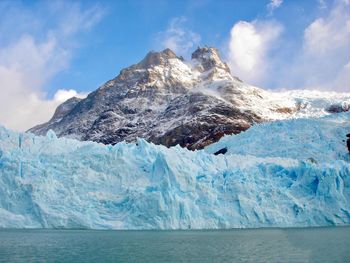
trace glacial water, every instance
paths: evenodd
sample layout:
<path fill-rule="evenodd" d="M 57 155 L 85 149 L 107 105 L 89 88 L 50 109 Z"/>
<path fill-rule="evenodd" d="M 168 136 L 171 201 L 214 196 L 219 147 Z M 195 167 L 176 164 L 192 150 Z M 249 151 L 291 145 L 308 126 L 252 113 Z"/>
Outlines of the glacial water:
<path fill-rule="evenodd" d="M 0 230 L 0 262 L 7 262 L 350 262 L 350 227 L 332 227 L 328 228 L 301 228 L 279 229 L 252 229 L 209 231 L 105 231 L 83 230 Z"/>

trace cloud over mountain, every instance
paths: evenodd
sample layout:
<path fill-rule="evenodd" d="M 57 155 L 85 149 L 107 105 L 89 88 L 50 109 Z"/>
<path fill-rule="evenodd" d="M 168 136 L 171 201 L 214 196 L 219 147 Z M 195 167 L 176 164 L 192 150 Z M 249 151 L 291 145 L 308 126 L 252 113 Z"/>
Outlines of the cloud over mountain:
<path fill-rule="evenodd" d="M 287 28 L 278 20 L 269 18 L 263 19 L 259 18 L 250 22 L 240 21 L 234 24 L 231 30 L 227 53 L 233 73 L 245 80 L 259 86 L 283 88 L 299 88 L 340 91 L 350 91 L 350 5 L 348 1 L 338 0 L 326 7 L 324 3 L 320 6 L 321 10 L 315 19 L 304 28 L 300 37 L 291 39 L 286 37 Z"/>
<path fill-rule="evenodd" d="M 0 34 L 9 34 L 8 41 L 0 41 L 0 88 L 1 92 L 0 101 L 0 123 L 10 128 L 18 130 L 24 130 L 39 122 L 47 120 L 53 113 L 56 107 L 62 102 L 62 98 L 66 99 L 70 96 L 84 96 L 75 91 L 62 89 L 57 91 L 56 95 L 51 99 L 47 97 L 47 91 L 45 87 L 52 78 L 68 68 L 77 42 L 77 35 L 83 31 L 88 30 L 99 21 L 103 13 L 101 8 L 94 6 L 89 9 L 82 9 L 79 4 L 64 2 L 47 3 L 34 11 L 16 3 L 5 2 L 0 5 L 1 10 L 8 10 L 7 15 L 0 21 Z M 7 31 L 13 20 L 18 18 L 18 24 L 27 24 L 23 27 L 15 27 L 12 32 Z M 44 25 L 53 12 L 55 17 L 53 24 L 48 27 Z"/>

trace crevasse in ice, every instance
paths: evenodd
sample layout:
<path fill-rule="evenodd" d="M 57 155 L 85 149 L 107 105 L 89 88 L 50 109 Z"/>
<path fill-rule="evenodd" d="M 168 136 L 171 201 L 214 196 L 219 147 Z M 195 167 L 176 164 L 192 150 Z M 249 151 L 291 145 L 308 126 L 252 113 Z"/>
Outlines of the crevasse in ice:
<path fill-rule="evenodd" d="M 91 142 L 82 142 L 64 138 L 58 139 L 52 131 L 45 138 L 25 133 L 16 133 L 0 127 L 0 227 L 23 228 L 82 228 L 105 229 L 193 229 L 259 227 L 283 227 L 341 225 L 350 223 L 350 164 L 344 136 L 350 132 L 350 114 L 344 113 L 317 119 L 304 119 L 280 121 L 258 125 L 239 135 L 227 137 L 201 151 L 191 151 L 178 147 L 168 148 L 151 144 L 139 139 L 137 144 L 120 143 L 114 146 L 108 146 Z M 225 147 L 229 150 L 226 154 L 216 156 L 211 153 Z"/>

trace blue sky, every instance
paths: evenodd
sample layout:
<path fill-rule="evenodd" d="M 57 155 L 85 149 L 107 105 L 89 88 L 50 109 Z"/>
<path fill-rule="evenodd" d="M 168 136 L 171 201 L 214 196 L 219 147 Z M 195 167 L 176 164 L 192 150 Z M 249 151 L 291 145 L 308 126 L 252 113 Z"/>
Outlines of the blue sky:
<path fill-rule="evenodd" d="M 69 69 L 56 76 L 50 86 L 51 92 L 58 88 L 74 88 L 81 91 L 94 89 L 107 80 L 116 76 L 120 69 L 137 62 L 141 59 L 151 50 L 160 50 L 165 47 L 159 42 L 161 33 L 166 31 L 174 19 L 183 20 L 178 26 L 201 36 L 198 45 L 208 45 L 217 47 L 223 52 L 226 46 L 232 26 L 239 20 L 250 21 L 260 17 L 264 19 L 281 19 L 290 29 L 290 36 L 302 34 L 302 30 L 315 16 L 318 10 L 313 7 L 317 6 L 317 1 L 292 1 L 283 5 L 274 12 L 274 17 L 268 17 L 267 5 L 269 1 L 258 0 L 214 1 L 207 0 L 201 1 L 161 1 L 115 1 L 99 2 L 98 5 L 104 12 L 102 19 L 90 32 L 86 33 L 81 42 L 82 48 L 76 51 L 75 56 L 72 60 Z M 84 2 L 84 8 L 90 8 L 97 4 L 94 2 Z M 180 55 L 190 56 L 190 52 Z M 298 16 L 298 20 L 291 19 Z"/>
<path fill-rule="evenodd" d="M 187 59 L 198 45 L 207 45 L 219 48 L 222 58 L 229 63 L 232 73 L 251 84 L 270 89 L 310 88 L 323 90 L 350 91 L 350 0 L 226 0 L 164 1 L 160 0 L 136 1 L 29 1 L 2 0 L 0 4 L 0 86 L 3 95 L 0 99 L 0 122 L 8 127 L 21 130 L 48 119 L 57 105 L 67 98 L 73 95 L 83 96 L 117 75 L 121 69 L 139 61 L 151 50 L 160 50 L 168 46 Z"/>

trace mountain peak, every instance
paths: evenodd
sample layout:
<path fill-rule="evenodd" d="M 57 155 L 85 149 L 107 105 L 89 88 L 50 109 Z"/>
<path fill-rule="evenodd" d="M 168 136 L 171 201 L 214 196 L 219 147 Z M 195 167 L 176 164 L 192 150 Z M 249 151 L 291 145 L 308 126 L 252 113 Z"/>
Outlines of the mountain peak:
<path fill-rule="evenodd" d="M 210 56 L 215 56 L 219 57 L 219 52 L 215 47 L 211 47 L 205 46 L 203 47 L 198 47 L 192 54 L 192 59 L 204 58 Z"/>
<path fill-rule="evenodd" d="M 176 58 L 182 60 L 184 59 L 182 57 L 178 57 L 171 49 L 167 48 L 162 51 L 158 52 L 152 51 L 148 53 L 142 61 L 137 64 L 138 67 L 141 68 L 147 68 L 158 65 L 164 65 L 167 60 Z"/>
<path fill-rule="evenodd" d="M 217 49 L 213 47 L 203 46 L 205 47 L 199 47 L 193 52 L 191 56 L 192 60 L 196 60 L 200 61 L 201 65 L 202 65 L 203 69 L 202 71 L 206 71 L 211 69 L 215 67 L 220 68 L 230 73 L 230 70 L 227 64 L 221 60 L 221 58 Z"/>

